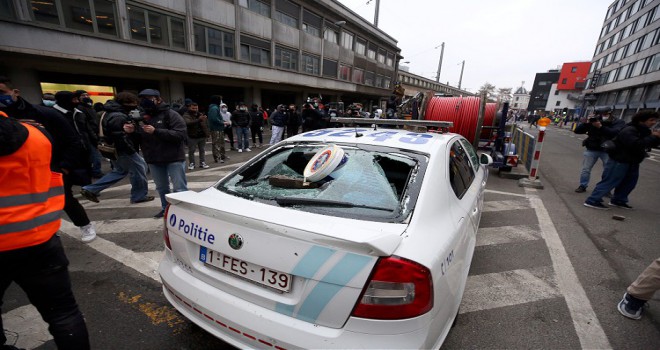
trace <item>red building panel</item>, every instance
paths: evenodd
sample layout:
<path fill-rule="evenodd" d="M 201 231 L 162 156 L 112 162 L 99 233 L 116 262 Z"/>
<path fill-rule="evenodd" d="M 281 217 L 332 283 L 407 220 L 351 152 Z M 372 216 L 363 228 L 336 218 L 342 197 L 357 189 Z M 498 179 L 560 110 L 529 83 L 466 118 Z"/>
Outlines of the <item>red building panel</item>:
<path fill-rule="evenodd" d="M 591 62 L 587 61 L 588 62 L 569 62 L 563 64 L 557 84 L 557 90 L 583 90 L 585 87 L 587 77 L 590 68 Z"/>

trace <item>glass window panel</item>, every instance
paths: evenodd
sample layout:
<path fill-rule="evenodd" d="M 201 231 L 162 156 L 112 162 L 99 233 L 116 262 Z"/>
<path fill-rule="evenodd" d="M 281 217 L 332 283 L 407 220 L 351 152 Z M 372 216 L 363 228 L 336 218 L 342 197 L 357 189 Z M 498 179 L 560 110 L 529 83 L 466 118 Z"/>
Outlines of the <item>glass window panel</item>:
<path fill-rule="evenodd" d="M 646 95 L 646 100 L 644 100 L 648 102 L 652 101 L 656 101 L 660 100 L 660 84 L 657 84 L 650 88 L 649 89 Z"/>
<path fill-rule="evenodd" d="M 197 24 L 194 24 L 194 45 L 195 51 L 202 52 L 207 52 L 206 48 L 205 27 L 202 26 Z"/>
<path fill-rule="evenodd" d="M 170 18 L 170 24 L 172 40 L 172 47 L 178 48 L 185 49 L 186 45 L 185 40 L 186 40 L 184 27 L 184 23 L 182 20 L 174 18 Z"/>
<path fill-rule="evenodd" d="M 368 85 L 373 86 L 374 84 L 375 73 L 370 71 L 367 71 L 365 75 L 365 84 Z"/>
<path fill-rule="evenodd" d="M 640 51 L 647 49 L 650 47 L 653 41 L 655 33 L 653 32 L 649 33 L 648 33 L 641 38 L 641 40 L 639 50 Z"/>
<path fill-rule="evenodd" d="M 128 9 L 130 21 L 131 34 L 131 38 L 134 40 L 147 41 L 146 28 L 144 10 L 137 8 L 133 8 L 129 7 Z"/>
<path fill-rule="evenodd" d="M 261 62 L 262 65 L 266 65 L 270 66 L 270 51 L 263 49 L 258 49 L 260 50 Z"/>
<path fill-rule="evenodd" d="M 387 55 L 386 62 L 387 65 L 393 67 L 394 65 L 394 55 L 392 53 L 388 53 Z"/>
<path fill-rule="evenodd" d="M 379 49 L 377 58 L 378 62 L 383 63 L 384 65 L 385 61 L 386 51 L 384 50 Z"/>
<path fill-rule="evenodd" d="M 364 80 L 364 70 L 360 69 L 354 69 L 353 74 L 352 82 L 353 80 L 353 82 L 362 84 Z"/>
<path fill-rule="evenodd" d="M 368 58 L 375 59 L 376 57 L 376 50 L 372 48 L 368 48 L 367 55 Z"/>
<path fill-rule="evenodd" d="M 223 32 L 223 36 L 224 54 L 225 57 L 233 58 L 234 56 L 234 34 L 225 32 Z"/>
<path fill-rule="evenodd" d="M 100 33 L 114 36 L 118 36 L 117 30 L 116 13 L 116 6 L 114 1 L 100 0 L 94 0 L 95 14 L 97 22 L 97 26 Z"/>
<path fill-rule="evenodd" d="M 320 36 L 320 29 L 314 26 L 307 23 L 303 23 L 303 31 L 311 35 L 318 37 Z"/>
<path fill-rule="evenodd" d="M 636 32 L 640 30 L 645 27 L 645 24 L 647 19 L 649 15 L 648 11 L 647 13 L 644 14 L 638 19 L 636 27 L 634 32 Z"/>
<path fill-rule="evenodd" d="M 287 14 L 280 11 L 276 11 L 274 18 L 276 20 L 282 23 L 293 27 L 296 28 L 298 27 L 298 23 L 297 19 Z"/>
<path fill-rule="evenodd" d="M 660 54 L 657 54 L 653 56 L 650 63 L 649 68 L 647 72 L 652 72 L 660 70 Z"/>
<path fill-rule="evenodd" d="M 0 18 L 4 18 L 15 19 L 15 13 L 12 0 L 0 0 Z"/>
<path fill-rule="evenodd" d="M 249 61 L 250 57 L 250 47 L 247 45 L 243 44 L 242 43 L 240 47 L 241 51 L 241 60 L 248 61 Z"/>
<path fill-rule="evenodd" d="M 318 57 L 306 54 L 302 54 L 302 68 L 303 72 L 311 74 L 318 75 L 320 66 L 319 67 L 320 61 Z"/>
<path fill-rule="evenodd" d="M 355 51 L 355 52 L 361 55 L 365 55 L 366 51 L 366 40 L 359 38 L 356 40 Z"/>
<path fill-rule="evenodd" d="M 223 54 L 223 44 L 222 42 L 223 36 L 221 31 L 211 28 L 207 28 L 208 39 L 209 53 L 213 55 L 222 56 Z"/>
<path fill-rule="evenodd" d="M 621 66 L 620 71 L 617 80 L 619 81 L 625 79 L 626 79 L 630 66 L 631 65 L 627 65 L 622 67 Z"/>
<path fill-rule="evenodd" d="M 56 5 L 55 0 L 31 0 L 31 6 L 34 17 L 36 21 L 54 24 L 59 25 L 60 23 Z"/>
<path fill-rule="evenodd" d="M 335 43 L 335 44 L 338 43 L 338 33 L 334 30 L 330 29 L 326 29 L 324 33 L 324 37 L 327 41 Z"/>
<path fill-rule="evenodd" d="M 63 12 L 65 26 L 68 28 L 90 32 L 93 32 L 93 24 L 90 5 L 88 0 L 62 0 L 62 14 Z"/>
<path fill-rule="evenodd" d="M 640 75 L 644 65 L 642 60 L 635 62 L 635 65 L 633 69 L 632 67 L 632 71 L 630 77 L 634 77 Z"/>
<path fill-rule="evenodd" d="M 148 11 L 149 25 L 149 29 L 150 43 L 158 45 L 169 46 L 169 40 L 167 30 L 167 16 L 157 13 Z"/>
<path fill-rule="evenodd" d="M 346 48 L 347 49 L 352 50 L 353 48 L 353 41 L 354 37 L 353 34 L 346 32 L 342 32 L 342 46 Z"/>
<path fill-rule="evenodd" d="M 323 62 L 323 73 L 322 71 L 323 76 L 331 77 L 332 78 L 336 78 L 337 76 L 338 62 L 336 61 L 324 59 Z"/>
<path fill-rule="evenodd" d="M 339 78 L 343 80 L 350 80 L 351 76 L 351 67 L 347 65 L 343 64 L 340 64 L 339 73 Z"/>
<path fill-rule="evenodd" d="M 634 89 L 633 90 L 630 97 L 630 102 L 640 102 L 642 98 L 643 94 L 643 87 L 638 87 Z"/>
<path fill-rule="evenodd" d="M 649 22 L 649 23 L 653 23 L 654 22 L 660 18 L 660 10 L 659 6 L 656 6 L 653 12 L 653 15 Z"/>

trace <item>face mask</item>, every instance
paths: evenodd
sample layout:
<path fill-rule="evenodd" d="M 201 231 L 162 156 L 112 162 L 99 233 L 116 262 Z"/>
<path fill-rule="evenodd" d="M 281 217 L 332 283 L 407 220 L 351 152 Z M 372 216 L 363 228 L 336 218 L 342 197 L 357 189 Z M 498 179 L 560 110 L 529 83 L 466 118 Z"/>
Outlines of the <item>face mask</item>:
<path fill-rule="evenodd" d="M 10 95 L 0 95 L 0 104 L 4 105 L 4 107 L 8 107 L 14 104 L 15 102 L 12 98 L 12 96 Z"/>
<path fill-rule="evenodd" d="M 238 110 L 245 111 L 247 111 L 247 108 L 246 107 L 242 107 Z"/>
<path fill-rule="evenodd" d="M 140 102 L 140 106 L 146 111 L 150 111 L 156 108 L 156 106 L 155 102 L 149 99 L 144 99 Z"/>
<path fill-rule="evenodd" d="M 56 101 L 48 100 L 42 100 L 44 105 L 44 106 L 51 107 L 55 105 L 56 103 Z"/>
<path fill-rule="evenodd" d="M 227 112 L 227 108 L 221 108 L 222 113 L 223 112 Z"/>

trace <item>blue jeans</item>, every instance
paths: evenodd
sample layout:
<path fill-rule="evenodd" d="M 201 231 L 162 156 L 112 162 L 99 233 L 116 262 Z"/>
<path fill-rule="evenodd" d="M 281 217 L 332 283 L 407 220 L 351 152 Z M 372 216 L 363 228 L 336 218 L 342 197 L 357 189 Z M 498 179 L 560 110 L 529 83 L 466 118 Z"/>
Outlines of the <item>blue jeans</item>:
<path fill-rule="evenodd" d="M 608 154 L 603 151 L 599 151 L 585 150 L 583 156 L 583 161 L 582 168 L 580 176 L 580 186 L 587 187 L 590 179 L 591 170 L 598 160 L 601 159 L 603 163 L 603 166 L 605 166 L 609 158 Z"/>
<path fill-rule="evenodd" d="M 606 163 L 602 180 L 597 184 L 592 193 L 585 202 L 594 203 L 601 203 L 604 195 L 613 189 L 615 190 L 610 202 L 621 203 L 628 203 L 628 196 L 636 186 L 639 175 L 639 164 L 620 163 L 611 159 Z"/>
<path fill-rule="evenodd" d="M 165 197 L 166 194 L 170 193 L 169 181 L 171 179 L 173 186 L 173 191 L 176 192 L 187 191 L 187 182 L 185 172 L 185 161 L 180 161 L 180 162 L 149 164 L 150 171 L 160 197 L 162 209 L 164 210 L 167 205 L 167 201 Z"/>
<path fill-rule="evenodd" d="M 248 127 L 238 127 L 236 128 L 237 134 L 237 148 L 245 150 L 245 149 L 249 148 L 249 138 L 250 128 Z"/>
<path fill-rule="evenodd" d="M 130 198 L 131 202 L 136 202 L 143 199 L 147 196 L 148 190 L 146 170 L 146 164 L 144 160 L 137 152 L 131 155 L 120 155 L 116 161 L 112 161 L 114 169 L 92 184 L 82 187 L 84 189 L 97 195 L 102 191 L 120 181 L 128 175 L 131 185 L 131 194 Z"/>
<path fill-rule="evenodd" d="M 92 164 L 92 174 L 93 176 L 97 176 L 102 174 L 102 170 L 101 163 L 102 157 L 100 153 L 96 147 L 90 147 L 89 159 L 91 164 Z"/>

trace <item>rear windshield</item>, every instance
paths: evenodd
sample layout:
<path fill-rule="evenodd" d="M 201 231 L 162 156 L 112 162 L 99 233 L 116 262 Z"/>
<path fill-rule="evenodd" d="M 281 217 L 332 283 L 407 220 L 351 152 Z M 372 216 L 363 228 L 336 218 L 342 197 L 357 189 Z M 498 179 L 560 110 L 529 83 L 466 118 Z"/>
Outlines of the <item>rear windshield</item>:
<path fill-rule="evenodd" d="M 285 145 L 255 159 L 238 169 L 216 187 L 220 191 L 251 200 L 294 209 L 334 216 L 384 222 L 405 222 L 412 213 L 427 160 L 427 156 L 403 150 L 381 147 L 346 145 L 339 145 L 347 158 L 340 170 L 333 172 L 321 180 L 314 182 L 305 181 L 304 171 L 310 161 L 318 151 L 327 148 L 326 144 L 297 143 Z"/>

